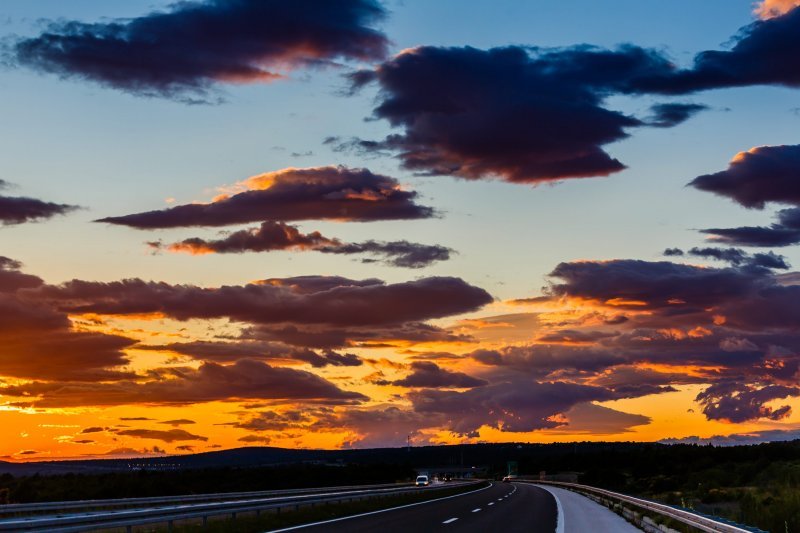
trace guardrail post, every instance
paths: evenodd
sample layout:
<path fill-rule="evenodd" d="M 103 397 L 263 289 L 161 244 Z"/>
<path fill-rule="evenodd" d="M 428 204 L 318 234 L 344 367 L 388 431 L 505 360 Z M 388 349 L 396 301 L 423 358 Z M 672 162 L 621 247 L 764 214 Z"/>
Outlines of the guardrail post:
<path fill-rule="evenodd" d="M 203 526 L 204 528 L 208 526 L 208 516 L 203 516 L 202 518 Z"/>
<path fill-rule="evenodd" d="M 173 520 L 169 520 L 168 523 L 168 531 L 171 532 L 173 531 L 173 527 L 174 525 Z"/>

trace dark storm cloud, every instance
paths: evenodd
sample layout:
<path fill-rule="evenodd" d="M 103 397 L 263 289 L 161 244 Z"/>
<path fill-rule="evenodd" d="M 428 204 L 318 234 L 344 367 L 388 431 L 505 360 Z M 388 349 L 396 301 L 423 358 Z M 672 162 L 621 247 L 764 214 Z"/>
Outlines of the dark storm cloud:
<path fill-rule="evenodd" d="M 334 278 L 308 276 L 300 278 L 272 279 L 240 286 L 224 286 L 217 288 L 204 288 L 188 285 L 176 285 L 132 279 L 108 283 L 74 280 L 61 285 L 28 290 L 30 297 L 57 303 L 62 309 L 72 312 L 92 312 L 102 314 L 160 313 L 179 320 L 220 318 L 260 324 L 292 323 L 303 324 L 326 324 L 340 326 L 375 326 L 439 318 L 475 310 L 492 301 L 492 297 L 484 290 L 452 277 L 430 277 L 402 283 L 388 284 L 375 280 L 358 281 Z"/>
<path fill-rule="evenodd" d="M 332 413 L 321 413 L 318 420 L 309 427 L 313 430 L 340 430 L 344 428 L 357 433 L 354 439 L 345 443 L 345 447 L 352 447 L 357 446 L 362 448 L 379 447 L 396 447 L 406 445 L 410 436 L 415 444 L 420 442 L 418 438 L 420 429 L 433 427 L 443 422 L 443 418 L 429 413 L 423 414 L 393 406 L 380 405 L 368 408 L 349 408 L 340 412 Z"/>
<path fill-rule="evenodd" d="M 728 169 L 719 172 L 699 176 L 688 184 L 695 188 L 730 198 L 745 207 L 761 209 L 769 202 L 800 205 L 800 145 L 783 145 L 781 146 L 760 146 L 737 154 L 730 163 Z M 800 10 L 796 10 L 799 17 Z M 797 34 L 800 35 L 800 26 Z"/>
<path fill-rule="evenodd" d="M 679 256 L 683 256 L 684 254 L 683 250 L 679 248 L 668 248 L 663 251 L 663 255 L 666 256 L 670 257 Z"/>
<path fill-rule="evenodd" d="M 452 249 L 439 245 L 428 245 L 404 241 L 381 242 L 370 240 L 359 243 L 343 243 L 337 246 L 326 245 L 320 248 L 319 252 L 335 254 L 369 254 L 381 257 L 381 259 L 363 259 L 362 262 L 381 262 L 391 266 L 409 268 L 422 268 L 439 261 L 449 260 Z"/>
<path fill-rule="evenodd" d="M 730 51 L 704 51 L 695 56 L 692 68 L 676 72 L 660 73 L 637 80 L 637 87 L 640 91 L 673 94 L 682 94 L 709 89 L 758 85 L 775 85 L 800 88 L 800 9 L 794 9 L 783 15 L 766 20 L 760 20 L 742 28 L 733 39 L 734 44 Z"/>
<path fill-rule="evenodd" d="M 313 348 L 337 348 L 349 346 L 391 346 L 397 343 L 403 344 L 432 342 L 441 343 L 464 343 L 475 342 L 474 338 L 467 335 L 455 334 L 443 328 L 420 322 L 407 322 L 399 324 L 393 324 L 381 327 L 376 326 L 336 328 L 308 326 L 284 325 L 277 326 L 265 325 L 249 328 L 243 334 L 243 338 L 248 338 L 282 342 L 294 346 Z"/>
<path fill-rule="evenodd" d="M 329 350 L 325 350 L 321 353 L 306 349 L 299 349 L 276 342 L 255 341 L 247 339 L 239 339 L 234 341 L 217 342 L 207 341 L 197 341 L 181 343 L 173 343 L 165 345 L 143 345 L 138 348 L 159 351 L 167 351 L 188 356 L 200 360 L 222 362 L 229 362 L 244 358 L 270 360 L 293 360 L 308 363 L 318 368 L 330 365 L 337 366 L 359 366 L 363 363 L 360 358 L 352 354 L 342 354 Z"/>
<path fill-rule="evenodd" d="M 800 243 L 800 229 L 793 229 L 784 227 L 774 223 L 771 227 L 755 226 L 746 226 L 734 228 L 712 228 L 701 230 L 701 233 L 708 235 L 711 242 L 740 246 L 759 247 L 783 247 Z"/>
<path fill-rule="evenodd" d="M 20 293 L 43 286 L 41 278 L 20 271 L 21 263 L 0 256 L 0 371 L 0 375 L 32 379 L 65 379 L 88 381 L 131 378 L 134 373 L 113 368 L 129 364 L 123 350 L 135 344 L 135 340 L 122 336 L 74 330 L 69 317 L 64 313 L 44 303 L 26 300 Z"/>
<path fill-rule="evenodd" d="M 327 166 L 301 169 L 290 168 L 253 177 L 242 183 L 248 190 L 230 195 L 224 195 L 209 203 L 195 203 L 135 214 L 104 218 L 97 221 L 143 229 L 152 229 L 195 226 L 220 226 L 269 220 L 276 221 L 324 220 L 369 221 L 431 218 L 434 214 L 433 209 L 414 203 L 418 193 L 402 189 L 396 179 L 373 173 L 366 169 Z"/>
<path fill-rule="evenodd" d="M 294 250 L 315 249 L 324 245 L 337 245 L 338 241 L 326 238 L 318 232 L 307 234 L 301 233 L 297 227 L 282 222 L 266 221 L 256 228 L 245 229 L 226 234 L 223 238 L 214 239 L 191 238 L 165 246 L 159 242 L 149 244 L 153 247 L 159 249 L 165 248 L 170 251 L 177 252 L 185 252 L 193 254 L 222 253 L 265 252 L 280 250 Z"/>
<path fill-rule="evenodd" d="M 479 349 L 469 354 L 471 358 L 488 366 L 514 370 L 539 379 L 552 379 L 562 374 L 580 375 L 585 374 L 593 375 L 615 366 L 628 363 L 628 359 L 621 352 L 597 347 L 571 346 L 536 344 L 524 346 L 508 346 L 494 350 Z"/>
<path fill-rule="evenodd" d="M 386 37 L 371 26 L 385 15 L 385 9 L 376 0 L 311 0 L 301 3 L 285 0 L 207 0 L 178 2 L 162 12 L 155 12 L 133 19 L 99 23 L 72 21 L 54 22 L 39 36 L 18 41 L 13 47 L 12 54 L 18 63 L 37 70 L 62 76 L 93 81 L 105 86 L 140 95 L 169 97 L 191 101 L 205 98 L 216 83 L 243 83 L 271 81 L 298 67 L 328 65 L 336 59 L 376 60 L 384 57 L 388 43 Z"/>
<path fill-rule="evenodd" d="M 435 262 L 449 259 L 452 249 L 438 245 L 427 245 L 405 241 L 382 242 L 371 240 L 359 243 L 346 243 L 334 238 L 326 238 L 318 232 L 303 235 L 297 227 L 282 222 L 266 221 L 260 227 L 241 230 L 227 234 L 219 239 L 192 238 L 167 245 L 160 242 L 147 243 L 156 250 L 166 249 L 172 252 L 184 252 L 192 254 L 263 252 L 282 250 L 298 251 L 303 250 L 317 251 L 322 253 L 348 255 L 357 254 L 368 254 L 379 258 L 362 259 L 362 262 L 380 262 L 394 267 L 419 268 L 428 266 Z"/>
<path fill-rule="evenodd" d="M 488 381 L 470 376 L 465 373 L 443 369 L 433 362 L 417 361 L 411 363 L 411 368 L 412 372 L 404 378 L 391 382 L 392 385 L 406 387 L 449 388 L 469 388 L 487 385 Z"/>
<path fill-rule="evenodd" d="M 415 390 L 407 394 L 415 411 L 420 414 L 436 416 L 442 419 L 446 428 L 457 434 L 475 436 L 480 427 L 486 425 L 503 431 L 520 432 L 559 427 L 567 422 L 556 418 L 576 405 L 588 401 L 613 399 L 614 395 L 606 389 L 576 384 L 560 382 L 541 383 L 527 379 L 517 379 L 512 381 L 495 383 L 486 386 L 473 388 L 463 392 L 431 389 Z"/>
<path fill-rule="evenodd" d="M 713 269 L 664 261 L 652 262 L 637 260 L 613 260 L 560 263 L 549 276 L 561 279 L 564 283 L 554 283 L 548 289 L 554 296 L 570 296 L 586 298 L 617 306 L 635 308 L 645 306 L 650 308 L 675 307 L 685 308 L 695 306 L 703 307 L 741 298 L 749 294 L 762 284 L 767 285 L 773 283 L 764 271 L 732 268 Z"/>
<path fill-rule="evenodd" d="M 14 225 L 51 218 L 58 215 L 63 215 L 78 209 L 77 205 L 59 204 L 26 197 L 12 197 L 0 195 L 0 225 Z M 0 182 L 0 188 L 5 187 Z"/>
<path fill-rule="evenodd" d="M 540 49 L 512 46 L 492 49 L 420 47 L 403 52 L 370 72 L 361 72 L 351 77 L 354 89 L 377 80 L 380 86 L 379 103 L 373 114 L 404 130 L 381 141 L 345 142 L 351 147 L 366 151 L 389 151 L 397 154 L 405 168 L 425 175 L 451 175 L 468 179 L 497 178 L 512 182 L 532 183 L 569 178 L 610 175 L 623 169 L 624 165 L 603 150 L 603 146 L 627 137 L 626 128 L 649 125 L 646 121 L 602 107 L 605 97 L 614 93 L 637 92 L 635 79 L 673 73 L 674 67 L 658 52 L 627 44 L 613 51 L 586 46 L 558 49 Z M 688 118 L 703 107 L 692 104 L 664 104 L 654 108 L 654 125 L 671 126 Z"/>
<path fill-rule="evenodd" d="M 778 211 L 777 215 L 778 221 L 767 227 L 760 226 L 752 227 L 747 226 L 735 228 L 714 228 L 701 230 L 702 233 L 710 235 L 710 241 L 744 246 L 763 247 L 782 247 L 800 243 L 800 208 L 796 207 Z"/>
<path fill-rule="evenodd" d="M 666 128 L 673 127 L 687 120 L 699 112 L 708 109 L 705 105 L 686 103 L 665 103 L 653 105 L 651 109 L 652 115 L 648 121 L 648 125 Z"/>
<path fill-rule="evenodd" d="M 735 423 L 739 423 L 764 418 L 771 420 L 778 420 L 788 417 L 791 413 L 791 407 L 787 405 L 774 409 L 764 404 L 776 400 L 800 396 L 800 388 L 777 385 L 769 385 L 759 388 L 738 383 L 721 382 L 713 385 L 697 395 L 696 401 L 699 402 L 706 417 L 711 420 L 722 420 Z"/>
<path fill-rule="evenodd" d="M 12 293 L 20 289 L 38 287 L 45 282 L 37 276 L 21 272 L 22 263 L 13 259 L 4 256 L 0 256 L 0 293 Z"/>
<path fill-rule="evenodd" d="M 699 248 L 696 247 L 689 250 L 688 254 L 696 257 L 709 258 L 730 263 L 734 265 L 739 265 L 745 262 L 749 257 L 747 253 L 740 249 L 734 248 L 711 248 L 713 247 Z"/>
<path fill-rule="evenodd" d="M 715 248 L 711 247 L 699 248 L 696 247 L 689 250 L 688 254 L 697 257 L 709 258 L 730 263 L 736 266 L 741 265 L 766 268 L 786 270 L 790 268 L 784 256 L 778 255 L 772 252 L 764 253 L 749 254 L 738 248 Z"/>
<path fill-rule="evenodd" d="M 188 404 L 215 401 L 260 400 L 302 400 L 314 403 L 347 404 L 365 401 L 366 397 L 358 393 L 342 390 L 329 381 L 309 372 L 288 368 L 274 367 L 259 361 L 243 359 L 231 365 L 225 366 L 214 363 L 204 363 L 197 369 L 164 369 L 149 372 L 156 379 L 144 382 L 121 381 L 102 383 L 47 383 L 35 382 L 1 388 L 3 395 L 21 397 L 20 403 L 40 407 L 106 406 L 136 404 Z"/>
<path fill-rule="evenodd" d="M 779 225 L 788 228 L 800 230 L 800 207 L 778 210 L 777 216 Z"/>
<path fill-rule="evenodd" d="M 696 436 L 692 436 L 681 438 L 672 438 L 664 439 L 658 442 L 666 444 L 687 444 L 725 446 L 753 445 L 768 442 L 776 442 L 797 440 L 800 439 L 800 430 L 791 429 L 787 430 L 775 429 L 777 430 L 752 431 L 728 435 L 717 435 L 707 438 L 703 438 Z"/>

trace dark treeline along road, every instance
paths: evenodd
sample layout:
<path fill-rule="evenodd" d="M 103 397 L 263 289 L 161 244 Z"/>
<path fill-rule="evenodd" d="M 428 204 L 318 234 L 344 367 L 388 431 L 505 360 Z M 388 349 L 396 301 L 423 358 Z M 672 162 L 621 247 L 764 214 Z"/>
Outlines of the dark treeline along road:
<path fill-rule="evenodd" d="M 457 466 L 473 467 L 492 479 L 504 475 L 508 461 L 517 461 L 521 475 L 551 474 L 573 472 L 580 483 L 693 508 L 772 531 L 800 531 L 800 440 L 747 446 L 718 447 L 687 444 L 617 443 L 525 444 L 486 444 L 352 450 L 294 450 L 255 447 L 200 454 L 136 460 L 133 472 L 130 460 L 71 461 L 17 465 L 5 462 L 0 467 L 0 502 L 20 503 L 38 501 L 134 497 L 378 483 L 412 480 L 418 467 Z"/>

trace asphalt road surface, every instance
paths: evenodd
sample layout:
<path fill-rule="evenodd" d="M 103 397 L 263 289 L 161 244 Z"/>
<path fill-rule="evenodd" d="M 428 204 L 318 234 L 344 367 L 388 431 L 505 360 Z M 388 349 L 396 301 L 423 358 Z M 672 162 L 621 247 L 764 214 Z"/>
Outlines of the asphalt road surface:
<path fill-rule="evenodd" d="M 288 529 L 305 533 L 351 533 L 372 532 L 387 533 L 404 532 L 421 533 L 429 531 L 486 533 L 495 531 L 537 533 L 552 533 L 556 532 L 557 508 L 555 499 L 551 493 L 541 488 L 527 484 L 494 483 L 489 487 L 467 494 L 403 507 L 391 510 Z"/>

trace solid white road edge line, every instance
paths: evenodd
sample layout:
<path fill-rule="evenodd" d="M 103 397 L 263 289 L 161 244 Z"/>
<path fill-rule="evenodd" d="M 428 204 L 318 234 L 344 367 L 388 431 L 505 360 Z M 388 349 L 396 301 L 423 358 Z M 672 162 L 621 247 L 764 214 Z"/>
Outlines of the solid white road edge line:
<path fill-rule="evenodd" d="M 322 521 L 285 528 L 277 530 L 272 530 L 268 533 L 281 533 L 287 531 L 291 531 L 314 526 L 332 523 L 350 519 L 373 515 L 396 510 L 441 501 L 471 494 L 485 490 L 495 485 L 491 482 L 489 485 L 472 491 L 435 499 L 384 509 L 348 516 Z"/>
<path fill-rule="evenodd" d="M 556 494 L 546 486 L 535 484 L 533 485 L 545 490 L 551 494 L 554 498 L 556 503 L 557 509 L 557 525 L 555 533 L 565 533 L 564 515 L 562 506 L 560 501 Z"/>

